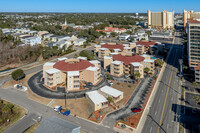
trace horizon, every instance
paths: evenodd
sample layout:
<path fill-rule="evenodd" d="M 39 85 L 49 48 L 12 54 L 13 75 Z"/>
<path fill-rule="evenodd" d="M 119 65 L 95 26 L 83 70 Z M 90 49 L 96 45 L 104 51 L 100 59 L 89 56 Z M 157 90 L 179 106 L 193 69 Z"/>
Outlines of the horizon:
<path fill-rule="evenodd" d="M 15 1 L 17 0 L 8 0 L 6 1 L 2 1 L 1 4 L 0 12 L 3 13 L 147 13 L 147 10 L 155 11 L 156 12 L 166 10 L 170 12 L 174 10 L 176 14 L 177 13 L 182 13 L 184 9 L 198 11 L 199 9 L 198 5 L 200 5 L 200 1 L 195 0 L 189 1 L 184 1 L 184 2 L 180 0 L 173 1 L 173 0 L 164 1 L 156 0 L 152 1 L 144 0 L 142 2 L 138 1 L 128 0 L 121 1 L 123 0 L 108 0 L 110 1 L 103 0 L 99 1 L 87 0 L 83 1 L 79 0 L 70 1 L 62 0 L 53 1 L 55 0 L 36 0 L 32 1 L 22 0 Z"/>

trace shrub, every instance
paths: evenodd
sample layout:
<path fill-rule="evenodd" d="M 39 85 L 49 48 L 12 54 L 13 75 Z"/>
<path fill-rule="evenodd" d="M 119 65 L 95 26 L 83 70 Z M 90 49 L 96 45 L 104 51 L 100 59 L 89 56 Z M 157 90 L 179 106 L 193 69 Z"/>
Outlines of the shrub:
<path fill-rule="evenodd" d="M 110 75 L 107 75 L 107 79 L 110 80 L 111 80 L 111 79 Z"/>
<path fill-rule="evenodd" d="M 21 79 L 24 78 L 25 75 L 23 70 L 22 69 L 18 69 L 14 71 L 11 73 L 13 79 L 16 80 L 16 81 Z"/>
<path fill-rule="evenodd" d="M 117 84 L 118 85 L 120 85 L 119 81 Z"/>
<path fill-rule="evenodd" d="M 99 117 L 95 120 L 100 121 L 100 117 Z"/>
<path fill-rule="evenodd" d="M 124 124 L 122 124 L 121 127 L 122 128 L 124 129 L 125 127 L 126 129 L 126 125 Z"/>

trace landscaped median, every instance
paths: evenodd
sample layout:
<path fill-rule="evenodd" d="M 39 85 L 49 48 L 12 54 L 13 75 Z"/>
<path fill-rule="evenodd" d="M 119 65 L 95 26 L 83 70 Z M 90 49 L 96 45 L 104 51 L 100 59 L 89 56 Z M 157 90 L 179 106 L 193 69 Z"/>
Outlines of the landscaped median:
<path fill-rule="evenodd" d="M 4 131 L 9 127 L 22 118 L 27 112 L 24 108 L 19 107 L 19 106 L 6 101 L 0 99 L 0 132 L 3 132 Z"/>

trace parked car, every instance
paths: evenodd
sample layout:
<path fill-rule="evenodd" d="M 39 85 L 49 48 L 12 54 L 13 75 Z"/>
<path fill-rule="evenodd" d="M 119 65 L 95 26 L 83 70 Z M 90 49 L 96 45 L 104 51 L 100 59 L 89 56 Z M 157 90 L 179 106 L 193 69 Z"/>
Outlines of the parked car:
<path fill-rule="evenodd" d="M 113 83 L 112 81 L 108 81 L 108 82 L 112 87 Z"/>
<path fill-rule="evenodd" d="M 131 111 L 135 113 L 138 112 L 142 111 L 142 109 L 140 108 L 131 108 Z"/>
<path fill-rule="evenodd" d="M 129 75 L 125 75 L 125 78 L 128 79 L 131 77 Z"/>
<path fill-rule="evenodd" d="M 94 85 L 90 82 L 88 82 L 87 85 L 91 86 Z"/>

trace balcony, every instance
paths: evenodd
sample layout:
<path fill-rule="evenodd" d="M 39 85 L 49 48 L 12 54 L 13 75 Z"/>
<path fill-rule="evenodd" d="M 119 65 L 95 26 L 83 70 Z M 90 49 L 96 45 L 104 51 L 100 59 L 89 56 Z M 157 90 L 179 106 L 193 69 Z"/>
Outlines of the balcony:
<path fill-rule="evenodd" d="M 53 80 L 53 78 L 47 78 L 47 80 Z"/>

